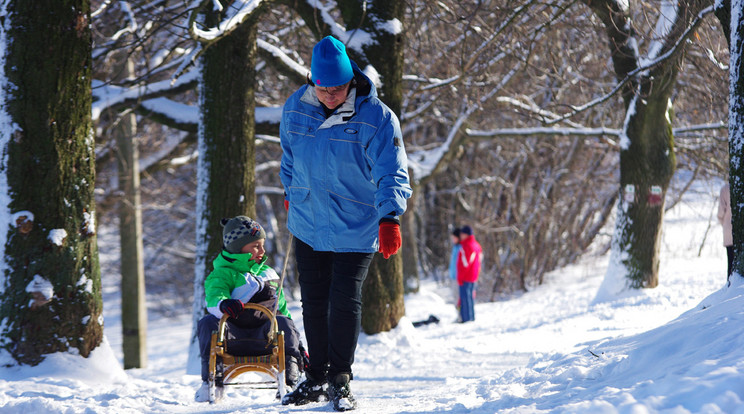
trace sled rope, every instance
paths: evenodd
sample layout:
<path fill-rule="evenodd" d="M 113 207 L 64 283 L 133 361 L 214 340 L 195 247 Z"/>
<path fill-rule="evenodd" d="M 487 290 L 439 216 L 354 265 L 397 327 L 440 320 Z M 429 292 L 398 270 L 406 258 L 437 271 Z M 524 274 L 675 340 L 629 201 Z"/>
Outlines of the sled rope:
<path fill-rule="evenodd" d="M 291 232 L 290 234 L 285 254 L 284 264 L 277 289 L 277 296 L 282 288 L 284 280 L 286 275 L 287 269 L 293 238 L 293 234 Z M 278 298 L 274 305 L 273 314 L 276 316 L 278 304 Z"/>

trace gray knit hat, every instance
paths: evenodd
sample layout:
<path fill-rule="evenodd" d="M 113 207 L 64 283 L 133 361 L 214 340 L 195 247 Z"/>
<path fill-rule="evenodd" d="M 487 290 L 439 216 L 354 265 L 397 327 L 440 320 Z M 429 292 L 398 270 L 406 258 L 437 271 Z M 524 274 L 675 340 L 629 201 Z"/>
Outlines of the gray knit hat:
<path fill-rule="evenodd" d="M 257 240 L 266 238 L 266 233 L 259 223 L 246 216 L 237 216 L 233 218 L 224 218 L 219 222 L 223 227 L 223 248 L 230 253 L 235 254 L 239 253 L 244 246 Z"/>

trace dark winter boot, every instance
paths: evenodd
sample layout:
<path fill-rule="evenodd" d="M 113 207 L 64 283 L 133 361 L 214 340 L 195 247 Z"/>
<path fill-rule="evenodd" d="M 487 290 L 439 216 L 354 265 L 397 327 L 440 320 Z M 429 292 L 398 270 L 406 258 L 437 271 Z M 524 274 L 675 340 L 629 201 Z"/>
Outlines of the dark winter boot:
<path fill-rule="evenodd" d="M 300 375 L 300 369 L 298 361 L 295 357 L 288 357 L 285 366 L 285 375 L 286 385 L 293 388 L 297 385 Z"/>
<path fill-rule="evenodd" d="M 306 372 L 306 379 L 299 384 L 296 389 L 284 396 L 282 400 L 282 405 L 287 405 L 291 404 L 298 405 L 303 405 L 312 402 L 320 401 L 320 398 L 327 399 L 327 391 L 328 385 L 324 378 L 321 380 L 317 380 L 308 372 Z"/>
<path fill-rule="evenodd" d="M 334 410 L 339 411 L 346 411 L 356 409 L 356 401 L 350 389 L 349 384 L 351 377 L 349 373 L 339 373 L 332 379 L 328 389 L 328 396 L 333 405 Z"/>

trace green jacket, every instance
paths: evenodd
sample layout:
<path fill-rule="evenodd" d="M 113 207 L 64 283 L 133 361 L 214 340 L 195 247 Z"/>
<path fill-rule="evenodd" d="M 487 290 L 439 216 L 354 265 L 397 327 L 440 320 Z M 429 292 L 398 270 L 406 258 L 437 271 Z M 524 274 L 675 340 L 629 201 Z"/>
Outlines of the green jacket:
<path fill-rule="evenodd" d="M 260 283 L 257 278 L 277 289 L 279 282 L 279 277 L 273 269 L 264 263 L 268 259 L 265 255 L 260 264 L 251 259 L 251 254 L 247 253 L 233 254 L 223 250 L 213 262 L 214 270 L 208 275 L 205 281 L 205 298 L 208 311 L 219 318 L 223 315 L 219 308 L 220 302 L 225 299 L 238 299 L 245 303 L 250 302 L 250 299 L 260 290 Z M 278 293 L 278 302 L 277 309 L 278 313 L 291 319 L 291 315 L 287 308 L 286 300 L 282 289 Z"/>

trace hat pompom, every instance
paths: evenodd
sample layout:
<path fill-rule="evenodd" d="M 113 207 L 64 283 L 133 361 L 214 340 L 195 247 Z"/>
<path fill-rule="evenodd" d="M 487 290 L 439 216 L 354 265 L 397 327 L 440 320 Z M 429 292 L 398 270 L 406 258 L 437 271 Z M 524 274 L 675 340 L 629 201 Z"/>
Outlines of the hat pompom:
<path fill-rule="evenodd" d="M 313 49 L 311 64 L 311 76 L 313 81 L 317 86 L 326 87 L 333 87 L 343 85 L 349 82 L 353 77 L 353 71 L 350 60 L 346 52 L 346 48 L 343 43 L 331 36 L 327 36 L 317 43 Z"/>

